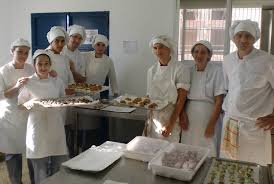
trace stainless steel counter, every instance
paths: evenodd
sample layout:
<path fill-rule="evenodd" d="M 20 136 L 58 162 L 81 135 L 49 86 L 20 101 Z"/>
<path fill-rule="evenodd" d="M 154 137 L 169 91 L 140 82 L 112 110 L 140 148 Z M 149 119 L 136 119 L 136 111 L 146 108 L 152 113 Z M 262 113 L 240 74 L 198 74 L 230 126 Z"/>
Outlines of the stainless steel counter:
<path fill-rule="evenodd" d="M 74 155 L 76 155 L 79 153 L 78 140 L 78 131 L 75 130 L 78 130 L 79 128 L 79 117 L 82 116 L 88 116 L 101 117 L 114 118 L 128 120 L 136 120 L 141 121 L 142 125 L 139 125 L 143 127 L 145 121 L 146 121 L 148 114 L 148 110 L 144 109 L 138 108 L 132 112 L 128 113 L 122 113 L 106 111 L 93 109 L 81 107 L 74 107 L 72 110 L 75 115 L 74 125 L 73 126 L 75 131 L 74 135 Z M 85 123 L 92 123 L 92 121 L 88 122 Z M 129 123 L 132 121 L 128 121 Z M 136 134 L 134 137 L 137 136 Z"/>
<path fill-rule="evenodd" d="M 106 111 L 100 110 L 90 109 L 82 107 L 75 107 L 74 110 L 76 113 L 84 115 L 90 115 L 95 116 L 108 117 L 124 119 L 133 120 L 140 120 L 145 121 L 147 118 L 148 110 L 139 108 L 135 108 L 137 109 L 130 113 L 122 113 Z"/>
<path fill-rule="evenodd" d="M 191 182 L 185 182 L 177 180 L 159 176 L 153 175 L 151 171 L 147 169 L 147 163 L 135 160 L 125 158 L 121 158 L 121 159 L 117 161 L 112 165 L 105 170 L 101 172 L 97 173 L 93 173 L 77 171 L 72 170 L 62 167 L 60 171 L 54 175 L 46 179 L 42 184 L 59 184 L 63 183 L 68 184 L 91 184 L 89 183 L 96 184 L 102 184 L 106 180 L 112 180 L 120 182 L 124 182 L 130 184 L 202 184 L 207 172 L 210 165 L 211 160 L 207 159 L 206 161 L 198 171 Z M 263 176 L 264 180 L 263 184 L 269 184 L 267 169 L 266 167 L 263 167 Z"/>
<path fill-rule="evenodd" d="M 188 183 L 181 181 L 153 175 L 151 171 L 147 169 L 147 163 L 126 158 L 122 158 L 116 162 L 111 166 L 105 170 L 101 172 L 97 173 L 92 173 L 76 171 L 70 170 L 66 168 L 62 168 L 58 173 L 47 179 L 43 184 L 55 184 L 59 183 L 74 184 L 78 183 L 85 184 L 91 184 L 89 183 L 98 184 L 102 184 L 106 180 L 111 180 L 128 183 L 129 184 L 179 184 Z M 200 168 L 200 169 L 191 183 L 194 184 L 198 184 L 202 183 L 204 177 L 209 166 L 209 160 Z"/>

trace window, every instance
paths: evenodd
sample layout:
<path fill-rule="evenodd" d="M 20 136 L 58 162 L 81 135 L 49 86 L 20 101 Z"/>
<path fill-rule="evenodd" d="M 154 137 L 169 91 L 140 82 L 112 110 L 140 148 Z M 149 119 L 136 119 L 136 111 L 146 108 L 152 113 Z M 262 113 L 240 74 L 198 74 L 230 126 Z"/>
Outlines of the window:
<path fill-rule="evenodd" d="M 210 41 L 213 47 L 213 52 L 212 61 L 223 61 L 224 52 L 225 32 L 225 25 L 226 19 L 225 14 L 226 8 L 209 8 L 207 9 L 180 9 L 179 26 L 179 37 L 178 56 L 178 60 L 193 60 L 191 53 L 191 48 L 194 43 L 199 40 L 206 40 Z M 237 19 L 238 20 L 250 19 L 258 22 L 259 26 L 261 25 L 261 8 L 232 8 L 232 22 Z M 236 47 L 231 40 L 230 47 L 230 52 L 236 51 Z M 257 41 L 255 45 L 256 48 L 259 48 L 260 42 L 261 41 Z"/>
<path fill-rule="evenodd" d="M 261 8 L 233 8 L 232 11 L 232 23 L 235 20 L 239 20 L 250 19 L 250 20 L 258 22 L 260 30 L 261 28 Z M 231 41 L 230 42 L 230 52 L 232 52 L 236 50 L 236 48 L 235 44 Z M 260 38 L 254 45 L 255 48 L 260 48 Z"/>

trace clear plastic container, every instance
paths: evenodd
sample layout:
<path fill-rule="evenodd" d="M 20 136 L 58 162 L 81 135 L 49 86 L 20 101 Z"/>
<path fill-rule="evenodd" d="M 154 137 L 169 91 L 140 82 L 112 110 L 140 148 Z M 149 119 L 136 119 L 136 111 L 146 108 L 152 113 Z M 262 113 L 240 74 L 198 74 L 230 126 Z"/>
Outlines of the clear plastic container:
<path fill-rule="evenodd" d="M 182 144 L 180 143 L 172 143 L 165 149 L 150 161 L 148 165 L 148 169 L 151 169 L 153 173 L 154 174 L 171 178 L 173 178 L 184 181 L 190 181 L 196 173 L 205 160 L 207 158 L 210 151 L 208 148 L 201 147 Z M 192 151 L 198 153 L 198 158 L 200 158 L 198 162 L 194 168 L 192 169 L 188 169 L 171 167 L 165 166 L 162 164 L 162 160 L 166 153 L 171 153 L 177 151 L 185 152 Z"/>
<path fill-rule="evenodd" d="M 127 144 L 127 148 L 124 152 L 124 156 L 128 158 L 129 158 L 146 162 L 149 162 L 152 158 L 169 145 L 169 142 L 164 140 L 151 138 L 142 136 L 137 136 Z"/>

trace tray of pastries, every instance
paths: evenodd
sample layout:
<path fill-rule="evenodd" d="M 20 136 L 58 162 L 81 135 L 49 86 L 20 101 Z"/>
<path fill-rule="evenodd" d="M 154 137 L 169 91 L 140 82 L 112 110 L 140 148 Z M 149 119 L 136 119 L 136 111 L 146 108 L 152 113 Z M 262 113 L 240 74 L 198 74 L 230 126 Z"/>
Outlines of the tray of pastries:
<path fill-rule="evenodd" d="M 68 97 L 53 98 L 43 99 L 38 99 L 32 102 L 35 104 L 45 107 L 49 108 L 50 107 L 60 107 L 75 106 L 79 106 L 92 105 L 97 102 L 93 100 L 90 96 L 72 96 Z"/>
<path fill-rule="evenodd" d="M 155 100 L 148 97 L 140 97 L 128 95 L 122 95 L 115 99 L 115 101 L 119 103 L 120 105 L 124 105 L 132 107 L 136 107 L 148 109 L 153 110 L 160 110 L 167 106 L 168 105 L 168 101 Z"/>
<path fill-rule="evenodd" d="M 94 84 L 80 83 L 73 83 L 75 84 L 71 84 L 67 87 L 70 89 L 72 89 L 77 93 L 93 94 L 102 92 L 110 89 L 109 88 L 108 86 L 103 86 L 98 84 Z"/>
<path fill-rule="evenodd" d="M 232 183 L 239 184 L 259 184 L 263 183 L 263 178 L 261 177 L 262 169 L 260 165 L 253 163 L 238 161 L 223 159 L 212 158 L 212 162 L 208 172 L 203 184 L 217 184 L 221 183 L 228 184 Z"/>

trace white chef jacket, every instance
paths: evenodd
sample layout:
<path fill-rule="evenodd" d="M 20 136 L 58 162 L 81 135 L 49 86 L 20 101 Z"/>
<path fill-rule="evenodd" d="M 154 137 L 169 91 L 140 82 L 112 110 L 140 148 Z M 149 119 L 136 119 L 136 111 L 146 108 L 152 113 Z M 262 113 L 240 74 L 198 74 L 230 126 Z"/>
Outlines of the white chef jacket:
<path fill-rule="evenodd" d="M 236 51 L 224 57 L 223 67 L 225 82 L 225 86 L 228 91 L 225 101 L 223 105 L 223 108 L 227 116 L 233 117 L 237 119 L 249 119 L 254 120 L 258 118 L 272 113 L 273 109 L 274 97 L 274 61 L 273 56 L 271 56 L 265 52 L 254 48 L 250 54 L 241 59 L 240 60 Z"/>
<path fill-rule="evenodd" d="M 15 69 L 11 61 L 0 68 L 0 105 L 1 109 L 0 116 L 0 152 L 7 153 L 25 153 L 25 140 L 27 121 L 28 112 L 24 110 L 18 108 L 17 103 L 17 98 L 18 94 L 17 94 L 11 98 L 6 98 L 4 95 L 4 91 L 10 88 L 15 85 L 18 79 L 22 77 L 27 77 L 33 74 L 34 70 L 32 66 L 26 62 L 23 69 Z"/>
<path fill-rule="evenodd" d="M 185 108 L 189 121 L 189 127 L 187 131 L 182 132 L 181 140 L 183 144 L 206 147 L 210 149 L 210 156 L 216 156 L 217 152 L 214 137 L 210 138 L 205 138 L 204 134 L 210 119 L 215 106 L 215 96 L 217 96 L 225 93 L 223 76 L 222 67 L 216 64 L 212 63 L 208 63 L 204 71 L 197 71 L 196 65 L 191 67 L 191 86 L 188 95 L 188 99 Z"/>
<path fill-rule="evenodd" d="M 63 155 L 67 154 L 66 139 L 64 127 L 64 120 L 59 108 L 50 108 L 38 109 L 34 108 L 30 110 L 27 124 L 26 145 L 26 154 L 27 158 L 35 159 L 36 158 L 42 158 L 50 156 Z M 22 104 L 32 99 L 55 98 L 65 96 L 65 89 L 64 84 L 61 79 L 49 77 L 48 79 L 41 79 L 35 74 L 31 76 L 29 82 L 25 86 L 20 93 L 18 97 L 18 104 Z"/>
<path fill-rule="evenodd" d="M 171 104 L 167 107 L 160 111 L 155 111 L 151 112 L 150 118 L 148 121 L 148 128 L 147 134 L 149 137 L 163 139 L 167 140 L 171 142 L 179 142 L 179 138 L 180 128 L 177 121 L 172 131 L 170 136 L 164 137 L 160 134 L 162 133 L 156 130 L 159 129 L 159 125 L 155 124 L 155 121 L 158 121 L 162 126 L 166 124 L 169 120 L 169 119 L 175 108 L 176 101 L 178 96 L 177 91 L 178 88 L 184 89 L 188 91 L 190 87 L 190 74 L 188 68 L 184 67 L 182 63 L 171 59 L 167 66 L 160 66 L 160 63 L 158 62 L 151 67 L 148 71 L 147 80 L 147 94 L 150 98 L 160 100 L 166 100 Z"/>
<path fill-rule="evenodd" d="M 70 84 L 74 83 L 74 79 L 72 73 L 70 69 L 69 58 L 68 58 L 65 56 L 60 54 L 56 54 L 52 51 L 48 49 L 49 53 L 50 53 L 52 65 L 51 63 L 51 69 L 56 71 L 57 72 L 57 76 L 63 81 L 65 86 L 67 87 Z"/>
<path fill-rule="evenodd" d="M 185 67 L 181 62 L 176 61 L 173 59 L 171 59 L 167 66 L 161 66 L 159 62 L 158 62 L 151 67 L 148 71 L 147 76 L 147 95 L 154 99 L 165 100 L 169 100 L 167 101 L 173 104 L 175 104 L 176 103 L 178 94 L 177 93 L 177 89 L 181 88 L 186 90 L 187 91 L 189 90 L 190 86 L 190 73 L 189 68 Z"/>
<path fill-rule="evenodd" d="M 73 63 L 74 61 L 74 63 L 76 69 L 76 73 L 77 72 L 83 76 L 85 76 L 85 70 L 86 62 L 84 57 L 82 53 L 77 49 L 74 51 L 69 50 L 66 45 L 63 49 L 62 54 L 69 58 Z"/>
<path fill-rule="evenodd" d="M 222 94 L 225 94 L 224 81 L 222 67 L 216 64 L 212 63 L 208 63 L 204 71 L 197 71 L 197 69 L 196 65 L 195 65 L 191 67 L 191 86 L 187 96 L 188 99 L 193 100 L 204 101 L 209 102 L 214 104 L 215 102 L 215 97 Z"/>
<path fill-rule="evenodd" d="M 98 84 L 103 85 L 105 81 L 107 76 L 108 76 L 109 80 L 110 80 L 110 84 L 112 92 L 113 93 L 118 93 L 118 87 L 115 70 L 113 62 L 108 56 L 104 54 L 102 58 L 95 58 L 95 53 L 96 52 L 93 51 L 85 53 L 86 61 L 86 71 L 87 83 Z"/>

